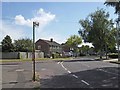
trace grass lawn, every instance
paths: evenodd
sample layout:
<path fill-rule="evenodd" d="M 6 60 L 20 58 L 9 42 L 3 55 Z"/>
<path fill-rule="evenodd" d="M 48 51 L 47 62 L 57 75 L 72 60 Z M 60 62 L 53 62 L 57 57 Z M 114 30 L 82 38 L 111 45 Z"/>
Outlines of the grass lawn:
<path fill-rule="evenodd" d="M 28 61 L 32 61 L 32 59 L 0 59 L 0 63 L 5 62 L 21 62 Z M 72 58 L 53 58 L 55 59 L 47 58 L 39 58 L 34 60 L 36 60 L 36 61 L 49 60 L 70 60 Z"/>

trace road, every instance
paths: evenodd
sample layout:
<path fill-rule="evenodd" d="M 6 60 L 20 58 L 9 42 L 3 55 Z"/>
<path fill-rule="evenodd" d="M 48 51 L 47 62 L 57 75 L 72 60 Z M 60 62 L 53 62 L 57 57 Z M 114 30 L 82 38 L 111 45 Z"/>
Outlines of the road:
<path fill-rule="evenodd" d="M 36 61 L 36 72 L 38 72 L 40 76 L 40 88 L 118 88 L 119 79 L 120 75 L 118 71 L 118 64 L 114 64 L 106 62 L 101 61 L 97 61 L 93 59 L 89 58 L 78 58 L 74 60 L 68 60 L 62 61 L 64 60 L 54 61 L 49 60 L 47 61 Z M 3 75 L 4 73 L 3 80 L 3 86 L 6 87 L 7 87 L 7 84 L 4 83 L 7 82 L 10 76 L 7 77 L 6 70 L 10 72 L 11 70 L 15 71 L 14 73 L 18 72 L 17 73 L 16 76 L 12 77 L 11 75 L 11 77 L 16 79 L 21 82 L 23 80 L 20 78 L 26 79 L 25 75 L 21 74 L 23 73 L 29 76 L 31 73 L 28 73 L 28 71 L 30 72 L 32 69 L 32 63 L 30 62 L 26 62 L 22 63 L 23 62 L 11 66 L 9 65 L 3 65 Z M 22 83 L 20 84 L 16 84 L 10 87 L 24 87 L 28 85 L 22 85 Z M 30 81 L 28 80 L 27 80 L 28 82 Z M 22 72 L 19 72 L 20 71 Z"/>

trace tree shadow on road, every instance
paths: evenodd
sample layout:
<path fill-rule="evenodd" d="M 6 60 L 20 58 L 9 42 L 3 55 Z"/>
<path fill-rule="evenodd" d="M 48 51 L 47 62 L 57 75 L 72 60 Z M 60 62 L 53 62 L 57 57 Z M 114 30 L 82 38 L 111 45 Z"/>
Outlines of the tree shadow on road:
<path fill-rule="evenodd" d="M 90 70 L 75 72 L 76 73 L 72 73 L 61 75 L 52 76 L 49 78 L 45 79 L 41 78 L 40 81 L 40 86 L 41 90 L 43 88 L 118 88 L 119 86 L 118 87 L 118 82 L 120 83 L 120 82 L 119 82 L 120 78 L 118 78 L 120 74 L 119 74 L 118 70 L 120 70 L 116 67 L 105 67 L 103 68 L 98 68 Z M 72 75 L 75 75 L 79 77 L 77 78 L 76 78 Z M 85 82 L 89 83 L 89 84 L 88 86 Z M 81 81 L 86 81 L 84 82 Z"/>

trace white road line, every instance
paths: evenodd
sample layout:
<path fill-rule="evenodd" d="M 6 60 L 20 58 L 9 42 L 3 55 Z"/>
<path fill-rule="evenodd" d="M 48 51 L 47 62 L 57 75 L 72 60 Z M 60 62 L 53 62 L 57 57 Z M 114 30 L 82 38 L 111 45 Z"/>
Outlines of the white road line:
<path fill-rule="evenodd" d="M 57 64 L 60 64 L 60 62 L 57 62 Z"/>
<path fill-rule="evenodd" d="M 66 70 L 68 69 L 64 67 L 62 63 L 64 62 L 62 62 L 60 63 L 62 67 Z"/>
<path fill-rule="evenodd" d="M 63 64 L 63 62 L 60 63 Z"/>
<path fill-rule="evenodd" d="M 80 81 L 86 84 L 86 85 L 90 85 L 90 84 L 83 80 Z"/>
<path fill-rule="evenodd" d="M 72 72 L 68 70 L 68 73 L 70 73 Z"/>
<path fill-rule="evenodd" d="M 60 64 L 66 71 L 67 69 L 67 72 L 71 74 L 72 72 L 68 70 L 68 69 L 64 67 L 63 62 L 60 62 Z M 72 76 L 76 78 L 77 78 L 79 77 L 73 74 Z"/>
<path fill-rule="evenodd" d="M 76 78 L 77 78 L 79 77 L 73 74 L 72 76 Z"/>

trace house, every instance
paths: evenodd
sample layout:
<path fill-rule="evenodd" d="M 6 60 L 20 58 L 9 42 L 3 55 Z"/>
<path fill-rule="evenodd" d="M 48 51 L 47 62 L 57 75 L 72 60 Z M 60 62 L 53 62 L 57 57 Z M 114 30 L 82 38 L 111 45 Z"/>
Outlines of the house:
<path fill-rule="evenodd" d="M 72 48 L 68 45 L 64 43 L 60 45 L 62 45 L 62 54 L 64 57 L 68 57 L 73 56 Z"/>
<path fill-rule="evenodd" d="M 46 57 L 50 57 L 53 55 L 51 54 L 59 53 L 57 54 L 62 54 L 62 48 L 60 44 L 54 41 L 53 40 L 53 39 L 48 40 L 38 39 L 40 40 L 36 41 L 35 46 L 36 50 L 41 50 L 39 51 L 44 52 L 44 56 Z"/>

